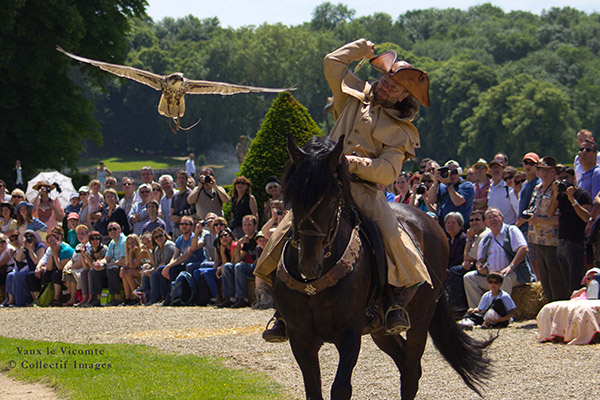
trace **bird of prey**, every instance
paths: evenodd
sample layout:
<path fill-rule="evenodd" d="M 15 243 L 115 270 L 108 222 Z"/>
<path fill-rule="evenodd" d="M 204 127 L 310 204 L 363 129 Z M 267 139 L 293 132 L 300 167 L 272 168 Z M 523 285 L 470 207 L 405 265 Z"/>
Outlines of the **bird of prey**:
<path fill-rule="evenodd" d="M 185 114 L 185 94 L 212 94 L 231 95 L 241 93 L 257 92 L 274 93 L 295 90 L 295 87 L 285 88 L 265 88 L 202 80 L 188 80 L 180 71 L 169 75 L 161 75 L 133 67 L 108 63 L 86 58 L 67 52 L 57 45 L 56 49 L 60 52 L 75 60 L 93 65 L 112 74 L 139 82 L 162 92 L 158 107 L 159 114 L 173 119 L 176 123 L 176 128 L 174 128 L 170 119 L 171 130 L 175 133 L 178 129 L 189 130 L 198 124 L 199 120 L 191 126 L 187 128 L 180 127 L 180 118 Z"/>

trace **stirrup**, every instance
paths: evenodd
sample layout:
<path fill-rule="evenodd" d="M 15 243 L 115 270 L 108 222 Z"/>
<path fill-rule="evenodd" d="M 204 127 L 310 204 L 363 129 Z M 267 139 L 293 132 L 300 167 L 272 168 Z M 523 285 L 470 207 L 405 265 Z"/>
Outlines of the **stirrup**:
<path fill-rule="evenodd" d="M 387 310 L 384 317 L 385 325 L 385 335 L 394 335 L 402 333 L 407 331 L 411 328 L 411 324 L 409 315 L 405 307 L 401 306 L 397 304 L 392 304 Z M 400 311 L 407 321 L 407 325 L 399 325 L 388 328 L 389 324 L 388 323 L 388 318 L 389 314 L 394 311 Z"/>
<path fill-rule="evenodd" d="M 262 338 L 267 342 L 272 343 L 277 343 L 286 342 L 288 339 L 287 332 L 287 328 L 284 321 L 274 315 L 267 323 L 266 327 L 262 334 Z M 272 334 L 275 327 L 278 321 L 282 321 L 281 322 L 284 326 L 285 331 L 282 335 Z M 269 326 L 273 321 L 273 325 L 270 329 Z"/>

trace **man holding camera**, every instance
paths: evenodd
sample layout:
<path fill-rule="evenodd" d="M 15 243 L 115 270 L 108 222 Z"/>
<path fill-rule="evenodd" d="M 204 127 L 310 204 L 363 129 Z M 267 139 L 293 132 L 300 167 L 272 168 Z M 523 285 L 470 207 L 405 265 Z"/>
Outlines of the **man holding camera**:
<path fill-rule="evenodd" d="M 558 173 L 558 181 L 553 184 L 555 188 L 550 207 L 559 209 L 557 258 L 565 280 L 568 285 L 569 294 L 578 289 L 585 272 L 585 232 L 586 224 L 590 217 L 592 208 L 592 197 L 588 192 L 575 186 L 575 170 L 569 166 Z"/>
<path fill-rule="evenodd" d="M 513 224 L 517 221 L 519 205 L 518 200 L 513 188 L 509 187 L 503 179 L 504 170 L 506 166 L 504 160 L 495 158 L 488 164 L 492 181 L 488 193 L 488 207 L 494 207 L 499 209 L 502 213 L 507 224 Z"/>
<path fill-rule="evenodd" d="M 458 212 L 462 215 L 465 222 L 465 231 L 469 226 L 469 219 L 473 206 L 475 191 L 474 184 L 461 178 L 460 174 L 461 172 L 459 164 L 455 160 L 450 160 L 442 167 L 438 168 L 434 176 L 434 183 L 432 187 L 427 193 L 430 203 L 437 203 L 437 210 L 438 220 L 442 226 L 445 216 L 449 213 L 454 211 Z"/>
<path fill-rule="evenodd" d="M 191 192 L 187 200 L 188 204 L 195 206 L 196 212 L 196 217 L 200 220 L 205 219 L 208 213 L 213 213 L 219 216 L 223 217 L 223 210 L 222 205 L 229 202 L 230 198 L 223 187 L 217 185 L 215 179 L 213 170 L 210 168 L 204 168 L 198 177 L 198 185 Z"/>

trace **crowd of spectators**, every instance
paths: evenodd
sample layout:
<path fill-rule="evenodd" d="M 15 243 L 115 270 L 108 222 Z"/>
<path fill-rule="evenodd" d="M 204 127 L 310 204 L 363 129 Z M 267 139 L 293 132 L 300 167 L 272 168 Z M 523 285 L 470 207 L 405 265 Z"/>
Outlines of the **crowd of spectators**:
<path fill-rule="evenodd" d="M 52 194 L 55 184 L 45 181 L 36 182 L 33 186 L 36 194 L 32 202 L 28 202 L 22 189 L 17 187 L 10 193 L 5 182 L 0 181 L 1 210 L 0 215 L 0 281 L 2 306 L 30 306 L 51 285 L 54 290 L 49 306 L 76 306 L 81 307 L 129 305 L 170 305 L 172 301 L 172 288 L 180 273 L 186 273 L 196 281 L 206 282 L 210 303 L 223 307 L 250 307 L 248 281 L 253 279 L 253 268 L 266 240 L 259 228 L 258 206 L 251 190 L 251 181 L 243 176 L 235 178 L 231 197 L 218 183 L 212 168 L 202 168 L 197 175 L 191 153 L 184 170 L 177 171 L 174 178 L 166 173 L 156 180 L 151 166 L 140 169 L 141 183 L 125 176 L 118 181 L 101 161 L 91 181 L 71 195 L 65 208 Z M 272 196 L 265 206 L 269 216 L 264 218 L 268 231 L 275 228 L 284 211 L 279 180 L 272 177 L 264 189 Z M 223 205 L 231 202 L 231 221 L 224 219 Z"/>
<path fill-rule="evenodd" d="M 51 198 L 52 183 L 41 181 L 34 185 L 37 195 L 32 203 L 27 202 L 22 189 L 15 184 L 11 193 L 1 180 L 0 285 L 5 285 L 3 306 L 24 306 L 33 304 L 40 291 L 50 284 L 56 289 L 52 305 L 99 306 L 103 291 L 107 291 L 110 299 L 105 305 L 171 305 L 171 286 L 183 272 L 198 282 L 206 282 L 210 303 L 222 307 L 246 307 L 250 305 L 248 282 L 265 243 L 287 212 L 281 197 L 281 184 L 277 177 L 270 177 L 264 189 L 270 196 L 260 217 L 250 180 L 243 176 L 235 177 L 230 194 L 217 183 L 212 168 L 201 168 L 197 174 L 191 153 L 183 170 L 155 179 L 153 168 L 145 167 L 140 170 L 141 183 L 125 176 L 118 182 L 107 167 L 100 163 L 92 181 L 72 195 L 67 206 L 62 208 L 59 201 Z M 458 316 L 478 309 L 483 293 L 489 290 L 509 297 L 514 287 L 537 280 L 541 282 L 545 297 L 550 301 L 567 299 L 578 289 L 587 269 L 600 263 L 599 224 L 594 224 L 600 214 L 600 158 L 595 140 L 589 131 L 581 130 L 577 135 L 579 150 L 572 167 L 560 165 L 553 156 L 540 156 L 533 151 L 524 154 L 517 167 L 511 166 L 505 154 L 499 152 L 489 162 L 482 158 L 464 170 L 457 161 L 421 160 L 418 173 L 402 172 L 390 187 L 381 187 L 389 200 L 417 207 L 437 220 L 447 234 L 450 251 L 446 284 L 449 300 Z M 231 202 L 231 221 L 224 219 L 223 206 Z M 67 302 L 61 295 L 68 293 Z"/>

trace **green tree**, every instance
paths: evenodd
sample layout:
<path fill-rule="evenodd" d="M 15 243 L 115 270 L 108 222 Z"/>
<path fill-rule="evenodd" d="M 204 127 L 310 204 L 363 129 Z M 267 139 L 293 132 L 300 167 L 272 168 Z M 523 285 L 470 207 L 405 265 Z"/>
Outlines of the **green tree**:
<path fill-rule="evenodd" d="M 93 107 L 91 102 L 82 96 L 79 88 L 69 77 L 68 58 L 56 51 L 55 47 L 58 43 L 67 50 L 107 60 L 122 61 L 128 51 L 125 33 L 129 28 L 128 16 L 145 16 L 145 0 L 127 0 L 95 2 L 65 2 L 54 0 L 32 0 L 26 1 L 8 0 L 2 4 L 2 24 L 0 28 L 0 46 L 3 55 L 0 61 L 0 140 L 3 146 L 3 155 L 0 159 L 0 175 L 6 178 L 13 166 L 16 158 L 21 159 L 27 176 L 39 168 L 52 168 L 73 167 L 83 149 L 82 141 L 90 139 L 99 144 L 102 140 L 92 115 Z M 102 72 L 89 70 L 88 78 L 96 83 L 102 80 Z"/>
<path fill-rule="evenodd" d="M 552 84 L 535 80 L 530 75 L 522 74 L 512 79 L 508 79 L 481 94 L 479 104 L 473 111 L 473 116 L 463 122 L 464 140 L 459 149 L 459 154 L 465 158 L 472 160 L 476 157 L 491 158 L 495 152 L 502 151 L 506 152 L 510 160 L 518 160 L 527 152 L 533 150 L 542 155 L 551 155 L 563 162 L 570 162 L 574 153 L 573 134 L 580 123 L 570 105 L 567 93 Z"/>
<path fill-rule="evenodd" d="M 330 2 L 326 2 L 317 6 L 313 12 L 313 16 L 311 23 L 312 28 L 316 30 L 323 30 L 332 29 L 344 22 L 349 22 L 355 14 L 355 10 L 341 3 L 335 5 Z"/>
<path fill-rule="evenodd" d="M 303 146 L 311 137 L 323 134 L 306 109 L 290 94 L 286 92 L 279 95 L 270 108 L 260 129 L 257 133 L 241 166 L 239 174 L 250 179 L 255 189 L 253 193 L 257 200 L 259 208 L 259 215 L 262 215 L 263 206 L 268 197 L 264 189 L 267 179 L 271 176 L 281 176 L 290 159 L 287 150 L 287 134 L 291 132 L 299 146 Z"/>

